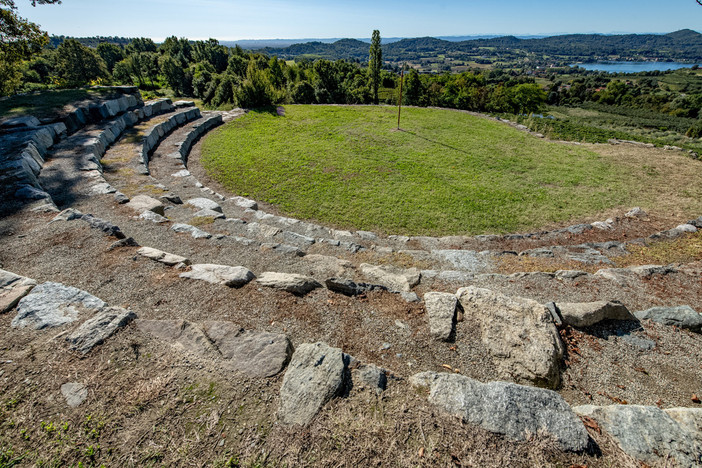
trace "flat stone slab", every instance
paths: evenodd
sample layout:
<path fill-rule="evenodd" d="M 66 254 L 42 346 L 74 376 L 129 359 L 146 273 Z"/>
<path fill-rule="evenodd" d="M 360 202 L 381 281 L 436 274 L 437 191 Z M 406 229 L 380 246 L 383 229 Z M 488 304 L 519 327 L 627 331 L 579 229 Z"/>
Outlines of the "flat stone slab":
<path fill-rule="evenodd" d="M 0 269 L 0 314 L 3 314 L 14 308 L 22 298 L 26 296 L 37 284 L 35 280 L 28 278 Z"/>
<path fill-rule="evenodd" d="M 622 450 L 633 458 L 649 464 L 665 463 L 669 467 L 669 459 L 673 458 L 679 466 L 692 467 L 702 465 L 702 446 L 700 442 L 699 425 L 701 421 L 699 412 L 695 415 L 682 409 L 664 410 L 654 406 L 622 405 L 614 405 L 601 407 L 589 405 L 572 408 L 577 414 L 594 419 L 602 429 L 611 435 Z"/>
<path fill-rule="evenodd" d="M 221 212 L 216 211 L 209 209 L 203 209 L 197 212 L 192 216 L 197 217 L 210 217 L 214 219 L 224 219 L 227 217 Z"/>
<path fill-rule="evenodd" d="M 447 293 L 435 292 L 429 292 L 424 295 L 425 305 L 429 324 L 430 334 L 436 339 L 442 341 L 448 341 L 453 334 L 454 330 L 457 300 L 456 295 Z"/>
<path fill-rule="evenodd" d="M 702 315 L 689 306 L 679 306 L 675 307 L 655 307 L 642 311 L 634 312 L 635 317 L 640 320 L 651 320 L 655 322 L 670 326 L 675 326 L 689 330 L 698 333 L 702 332 Z"/>
<path fill-rule="evenodd" d="M 171 229 L 176 232 L 181 233 L 189 233 L 193 238 L 198 239 L 208 239 L 213 236 L 209 233 L 199 229 L 194 226 L 188 224 L 178 223 L 172 226 Z"/>
<path fill-rule="evenodd" d="M 162 251 L 154 248 L 146 247 L 142 247 L 136 252 L 140 255 L 167 265 L 169 266 L 173 266 L 183 263 L 181 264 L 190 265 L 190 260 L 185 257 L 180 256 Z"/>
<path fill-rule="evenodd" d="M 242 197 L 238 196 L 230 198 L 236 205 L 244 209 L 258 210 L 258 206 L 256 201 Z"/>
<path fill-rule="evenodd" d="M 493 358 L 499 378 L 543 387 L 556 388 L 560 381 L 559 367 L 564 351 L 563 345 L 550 313 L 545 306 L 533 300 L 516 297 L 509 297 L 484 288 L 471 287 L 458 289 L 457 297 L 464 310 L 464 320 L 473 320 L 479 324 L 482 341 Z"/>
<path fill-rule="evenodd" d="M 621 303 L 614 301 L 597 301 L 599 302 L 579 303 L 557 303 L 556 306 L 565 324 L 578 328 L 587 327 L 594 325 L 605 320 L 618 320 L 623 321 L 630 320 L 637 321 L 636 317 Z"/>
<path fill-rule="evenodd" d="M 393 292 L 408 292 L 420 282 L 420 272 L 416 268 L 406 269 L 401 269 L 391 266 L 377 266 L 364 263 L 359 267 L 362 274 L 372 281 L 384 286 Z"/>
<path fill-rule="evenodd" d="M 205 332 L 215 345 L 223 357 L 237 370 L 253 377 L 271 377 L 281 372 L 289 361 L 293 352 L 292 344 L 286 335 L 273 333 L 248 331 L 243 329 L 231 322 L 204 322 L 204 328 Z"/>
<path fill-rule="evenodd" d="M 504 382 L 491 382 L 485 384 L 461 375 L 444 373 L 426 372 L 411 376 L 410 381 L 415 386 L 428 387 L 430 391 L 428 400 L 451 414 L 461 417 L 464 421 L 481 427 L 493 433 L 502 434 L 509 439 L 517 441 L 526 441 L 531 434 L 545 433 L 553 438 L 563 450 L 577 452 L 585 451 L 589 442 L 589 436 L 583 424 L 562 397 L 554 391 Z"/>
<path fill-rule="evenodd" d="M 255 279 L 255 275 L 249 270 L 241 266 L 229 266 L 213 264 L 196 264 L 191 266 L 191 270 L 183 273 L 179 275 L 180 277 L 200 280 L 215 284 L 222 284 L 231 287 L 241 287 Z"/>
<path fill-rule="evenodd" d="M 182 320 L 135 320 L 135 325 L 139 331 L 153 336 L 187 352 L 199 355 L 212 356 L 219 354 L 203 330 L 196 324 Z"/>
<path fill-rule="evenodd" d="M 84 385 L 79 383 L 72 382 L 70 383 L 66 383 L 61 386 L 60 390 L 65 399 L 68 406 L 75 408 L 82 404 L 88 396 L 88 390 Z"/>
<path fill-rule="evenodd" d="M 328 278 L 325 282 L 326 287 L 330 290 L 339 293 L 349 296 L 355 296 L 367 293 L 373 291 L 386 291 L 387 289 L 385 286 L 362 283 L 357 283 L 349 279 L 339 278 Z"/>
<path fill-rule="evenodd" d="M 298 295 L 302 295 L 306 294 L 314 289 L 321 287 L 321 284 L 312 278 L 297 274 L 291 274 L 271 272 L 265 272 L 258 277 L 257 282 L 263 286 L 284 290 Z"/>
<path fill-rule="evenodd" d="M 148 196 L 144 195 L 135 195 L 125 206 L 130 208 L 139 213 L 146 211 L 152 211 L 162 216 L 166 215 L 165 214 L 164 209 L 164 205 L 158 200 Z"/>
<path fill-rule="evenodd" d="M 485 271 L 489 268 L 491 263 L 486 256 L 475 251 L 465 250 L 433 250 L 431 254 L 451 264 L 455 269 L 473 272 L 481 272 Z"/>
<path fill-rule="evenodd" d="M 203 210 L 208 209 L 222 213 L 222 209 L 220 205 L 212 200 L 205 198 L 193 198 L 195 199 L 190 199 L 185 202 L 185 204 L 193 207 L 199 210 Z"/>
<path fill-rule="evenodd" d="M 119 330 L 127 326 L 137 316 L 134 312 L 118 307 L 109 307 L 103 309 L 94 316 L 90 318 L 79 327 L 66 339 L 70 344 L 71 349 L 77 350 L 84 354 L 88 353 L 95 347 L 101 344 Z"/>
<path fill-rule="evenodd" d="M 278 417 L 282 423 L 290 425 L 307 425 L 327 402 L 340 393 L 343 387 L 347 356 L 340 349 L 331 347 L 324 343 L 306 343 L 300 345 L 295 351 L 285 374 L 280 391 L 280 404 L 278 412 Z"/>
<path fill-rule="evenodd" d="M 29 294 L 19 301 L 17 308 L 17 314 L 10 324 L 14 328 L 24 328 L 29 327 L 37 330 L 57 327 L 74 322 L 83 314 L 93 314 L 106 307 L 106 303 L 91 294 L 76 288 L 53 282 L 46 282 L 35 287 Z"/>

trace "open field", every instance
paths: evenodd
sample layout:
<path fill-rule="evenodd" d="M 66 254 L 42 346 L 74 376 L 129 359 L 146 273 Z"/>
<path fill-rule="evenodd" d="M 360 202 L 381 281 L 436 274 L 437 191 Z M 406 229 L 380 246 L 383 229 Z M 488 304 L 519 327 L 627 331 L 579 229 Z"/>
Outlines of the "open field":
<path fill-rule="evenodd" d="M 203 165 L 218 181 L 237 194 L 248 196 L 277 206 L 281 212 L 296 217 L 312 219 L 340 227 L 376 230 L 392 234 L 435 235 L 516 231 L 566 221 L 633 204 L 655 204 L 657 200 L 670 199 L 694 212 L 701 181 L 698 163 L 676 152 L 674 163 L 658 168 L 659 159 L 649 161 L 644 172 L 639 164 L 610 151 L 599 155 L 596 147 L 585 148 L 545 141 L 492 120 L 450 110 L 404 108 L 401 132 L 396 130 L 396 108 L 382 107 L 286 106 L 284 117 L 272 112 L 254 112 L 216 131 L 203 144 Z M 669 185 L 670 170 L 684 175 L 677 186 Z"/>

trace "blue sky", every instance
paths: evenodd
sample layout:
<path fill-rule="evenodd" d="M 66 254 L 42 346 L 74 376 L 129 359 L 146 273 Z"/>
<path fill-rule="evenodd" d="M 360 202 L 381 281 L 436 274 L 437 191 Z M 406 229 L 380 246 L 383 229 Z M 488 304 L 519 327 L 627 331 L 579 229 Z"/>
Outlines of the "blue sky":
<path fill-rule="evenodd" d="M 573 33 L 669 32 L 686 28 L 702 31 L 702 7 L 693 0 L 580 0 L 541 1 L 517 0 L 358 0 L 350 1 L 316 0 L 63 0 L 63 4 L 31 7 L 28 0 L 16 0 L 21 15 L 39 24 L 51 34 L 78 36 L 110 36 L 149 37 L 159 40 L 171 35 L 193 39 L 216 38 L 220 40 L 295 38 L 368 37 L 373 29 L 379 29 L 384 37 L 408 37 L 491 34 L 512 34 L 516 35 Z"/>

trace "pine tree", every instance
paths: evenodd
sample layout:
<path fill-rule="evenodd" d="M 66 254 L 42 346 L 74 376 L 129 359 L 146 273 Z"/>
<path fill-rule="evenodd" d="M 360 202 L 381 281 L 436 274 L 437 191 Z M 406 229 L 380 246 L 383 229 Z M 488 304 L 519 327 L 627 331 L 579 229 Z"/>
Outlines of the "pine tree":
<path fill-rule="evenodd" d="M 378 93 L 380 82 L 380 73 L 382 65 L 382 54 L 380 33 L 379 30 L 373 30 L 369 55 L 369 65 L 368 70 L 374 105 L 379 103 Z"/>

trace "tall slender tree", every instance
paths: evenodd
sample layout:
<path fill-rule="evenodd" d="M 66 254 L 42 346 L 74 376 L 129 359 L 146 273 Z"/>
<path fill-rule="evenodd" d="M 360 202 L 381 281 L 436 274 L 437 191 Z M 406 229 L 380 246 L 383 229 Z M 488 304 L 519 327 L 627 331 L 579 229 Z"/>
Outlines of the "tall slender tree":
<path fill-rule="evenodd" d="M 374 104 L 378 104 L 379 100 L 378 96 L 378 92 L 380 84 L 380 73 L 382 65 L 382 54 L 380 33 L 379 30 L 373 30 L 369 54 L 369 65 L 368 70 L 370 83 Z"/>

